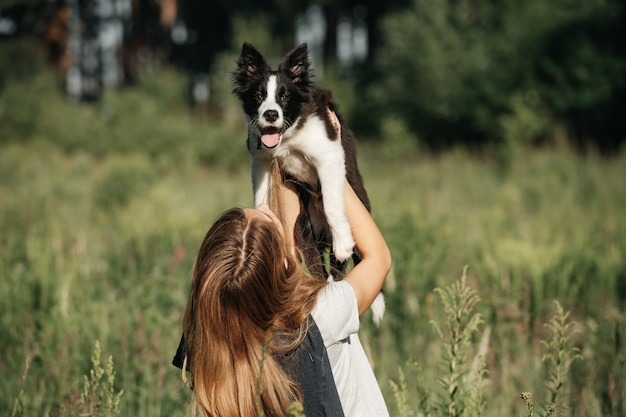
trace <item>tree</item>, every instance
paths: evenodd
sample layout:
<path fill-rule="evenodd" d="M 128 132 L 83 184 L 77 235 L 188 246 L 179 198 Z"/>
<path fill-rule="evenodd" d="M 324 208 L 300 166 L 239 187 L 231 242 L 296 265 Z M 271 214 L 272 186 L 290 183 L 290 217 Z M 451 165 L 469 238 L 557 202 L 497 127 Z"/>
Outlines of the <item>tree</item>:
<path fill-rule="evenodd" d="M 376 80 L 366 91 L 367 101 L 373 106 L 400 117 L 428 148 L 438 150 L 457 144 L 472 146 L 526 140 L 536 141 L 550 135 L 550 126 L 563 123 L 574 137 L 581 135 L 597 144 L 606 143 L 606 133 L 596 127 L 609 124 L 615 127 L 608 140 L 614 149 L 626 136 L 623 123 L 613 119 L 615 115 L 605 111 L 624 101 L 624 72 L 626 61 L 623 44 L 624 34 L 624 5 L 614 0 L 576 2 L 575 8 L 570 0 L 529 0 L 525 2 L 485 0 L 413 0 L 409 8 L 384 18 L 381 27 L 382 45 L 375 60 Z M 520 130 L 505 129 L 503 121 L 520 123 L 520 112 L 533 112 L 541 123 L 549 125 L 547 129 L 534 129 L 532 137 L 521 137 Z"/>

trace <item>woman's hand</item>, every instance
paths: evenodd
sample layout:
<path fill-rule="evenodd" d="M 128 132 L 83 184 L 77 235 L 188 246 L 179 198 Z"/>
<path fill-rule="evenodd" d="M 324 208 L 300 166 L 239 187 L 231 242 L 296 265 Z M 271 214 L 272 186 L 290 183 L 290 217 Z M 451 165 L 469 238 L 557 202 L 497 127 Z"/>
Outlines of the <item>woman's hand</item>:
<path fill-rule="evenodd" d="M 327 113 L 331 123 L 339 138 L 341 137 L 341 125 L 336 115 L 336 113 L 329 109 L 327 109 Z"/>

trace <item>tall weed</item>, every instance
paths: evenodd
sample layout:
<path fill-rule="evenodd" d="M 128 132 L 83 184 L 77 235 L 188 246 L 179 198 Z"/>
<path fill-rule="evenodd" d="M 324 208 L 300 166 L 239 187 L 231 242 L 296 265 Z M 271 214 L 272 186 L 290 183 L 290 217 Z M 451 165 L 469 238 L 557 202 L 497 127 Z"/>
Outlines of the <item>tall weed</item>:
<path fill-rule="evenodd" d="M 115 383 L 116 370 L 115 372 L 112 356 L 108 358 L 104 369 L 101 362 L 101 351 L 99 341 L 96 341 L 91 358 L 92 367 L 89 372 L 89 375 L 84 375 L 83 386 L 83 390 L 79 396 L 75 395 L 70 395 L 63 404 L 62 404 L 51 413 L 51 417 L 114 417 L 120 415 L 120 403 L 124 390 L 117 390 Z"/>
<path fill-rule="evenodd" d="M 475 313 L 475 308 L 480 299 L 476 292 L 467 285 L 466 267 L 460 280 L 447 287 L 435 290 L 439 295 L 444 308 L 446 320 L 446 332 L 442 330 L 437 322 L 432 322 L 443 341 L 442 364 L 443 376 L 440 382 L 444 391 L 434 408 L 439 410 L 439 414 L 450 417 L 471 416 L 479 416 L 483 414 L 484 404 L 482 381 L 486 370 L 484 366 L 484 357 L 487 352 L 477 352 L 473 362 L 470 356 L 474 333 L 478 332 L 483 321 L 479 313 Z"/>
<path fill-rule="evenodd" d="M 546 417 L 554 415 L 565 416 L 568 409 L 567 376 L 570 367 L 575 360 L 583 359 L 579 353 L 580 349 L 575 346 L 571 346 L 573 342 L 573 336 L 580 331 L 576 322 L 568 321 L 569 312 L 565 312 L 559 302 L 555 300 L 556 313 L 545 326 L 549 329 L 552 334 L 550 340 L 540 340 L 545 350 L 542 361 L 546 362 L 547 377 L 546 384 L 548 392 L 548 397 L 544 407 L 542 415 Z M 535 402 L 531 392 L 527 391 L 519 394 L 527 410 L 525 417 L 535 417 Z"/>
<path fill-rule="evenodd" d="M 454 417 L 483 415 L 485 402 L 483 382 L 487 372 L 485 365 L 486 345 L 474 351 L 473 336 L 484 322 L 479 313 L 474 311 L 480 299 L 476 292 L 467 285 L 467 268 L 465 268 L 461 279 L 444 288 L 438 288 L 434 291 L 440 296 L 445 318 L 444 328 L 436 320 L 430 321 L 443 343 L 440 348 L 439 367 L 435 371 L 440 389 L 433 388 L 425 379 L 421 367 L 415 365 L 417 383 L 416 392 L 410 394 L 405 373 L 399 368 L 399 382 L 390 381 L 400 416 L 421 415 L 430 415 Z M 413 398 L 412 406 L 418 405 L 417 409 L 413 410 L 408 400 L 409 395 Z"/>

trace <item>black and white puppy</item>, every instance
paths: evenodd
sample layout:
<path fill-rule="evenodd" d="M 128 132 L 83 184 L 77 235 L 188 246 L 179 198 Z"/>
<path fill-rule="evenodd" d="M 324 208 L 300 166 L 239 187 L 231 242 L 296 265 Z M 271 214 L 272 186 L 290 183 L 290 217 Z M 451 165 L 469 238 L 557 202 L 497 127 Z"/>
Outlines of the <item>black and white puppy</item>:
<path fill-rule="evenodd" d="M 268 201 L 270 182 L 270 162 L 276 157 L 282 169 L 297 180 L 317 187 L 319 181 L 324 213 L 332 239 L 334 257 L 343 262 L 353 254 L 354 242 L 345 212 L 344 195 L 344 182 L 346 178 L 369 211 L 370 205 L 356 161 L 356 145 L 352 133 L 345 125 L 332 98 L 331 93 L 313 84 L 309 65 L 307 45 L 303 44 L 288 53 L 281 62 L 277 71 L 273 71 L 263 56 L 250 43 L 244 43 L 238 63 L 238 69 L 233 73 L 234 92 L 240 99 L 249 122 L 248 148 L 252 158 L 252 177 L 255 206 Z M 328 114 L 327 109 L 334 111 L 341 124 L 341 139 L 337 135 Z"/>
<path fill-rule="evenodd" d="M 233 77 L 233 92 L 241 100 L 248 122 L 248 148 L 252 161 L 252 181 L 255 206 L 268 202 L 271 183 L 271 161 L 276 158 L 281 169 L 299 182 L 307 184 L 321 194 L 323 214 L 316 211 L 314 204 L 307 207 L 308 217 L 315 234 L 330 234 L 334 258 L 341 263 L 352 256 L 355 244 L 345 212 L 344 185 L 346 179 L 365 206 L 370 211 L 370 203 L 357 164 L 355 139 L 339 113 L 330 91 L 321 88 L 313 83 L 306 44 L 302 44 L 288 53 L 282 60 L 277 70 L 272 70 L 264 57 L 250 43 L 244 43 Z M 372 307 L 375 321 L 380 321 L 384 312 L 384 301 L 381 295 Z M 335 112 L 341 126 L 341 138 L 333 126 L 328 110 Z"/>

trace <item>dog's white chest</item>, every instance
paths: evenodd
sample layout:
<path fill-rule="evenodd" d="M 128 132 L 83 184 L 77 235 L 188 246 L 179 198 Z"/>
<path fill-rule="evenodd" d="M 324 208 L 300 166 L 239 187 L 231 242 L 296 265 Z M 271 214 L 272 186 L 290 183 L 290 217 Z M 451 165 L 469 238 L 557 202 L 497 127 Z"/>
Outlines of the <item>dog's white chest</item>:
<path fill-rule="evenodd" d="M 294 176 L 297 180 L 311 184 L 316 184 L 318 179 L 316 168 L 308 159 L 305 155 L 295 151 L 290 151 L 286 152 L 282 152 L 276 155 L 282 168 L 287 172 Z"/>

